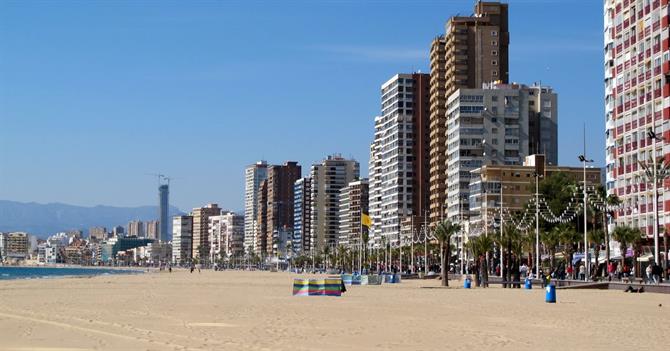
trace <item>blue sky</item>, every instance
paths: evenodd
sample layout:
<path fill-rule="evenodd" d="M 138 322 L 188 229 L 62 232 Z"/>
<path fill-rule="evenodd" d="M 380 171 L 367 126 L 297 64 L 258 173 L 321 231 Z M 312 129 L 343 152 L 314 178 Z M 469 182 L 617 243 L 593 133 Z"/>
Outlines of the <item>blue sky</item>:
<path fill-rule="evenodd" d="M 444 32 L 445 21 L 453 14 L 471 15 L 474 0 L 426 1 L 351 1 L 0 1 L 0 199 L 94 205 L 136 206 L 157 203 L 156 179 L 145 174 L 159 172 L 172 176 L 171 203 L 185 210 L 213 201 L 231 210 L 243 208 L 243 166 L 263 158 L 274 164 L 297 159 L 303 166 L 303 172 L 326 155 L 336 153 L 359 160 L 366 175 L 374 116 L 379 113 L 379 86 L 396 73 L 428 72 L 428 50 L 433 37 Z M 604 159 L 602 0 L 510 0 L 510 80 L 525 83 L 540 81 L 555 88 L 559 95 L 559 164 L 575 165 L 581 150 L 581 124 L 587 122 L 587 153 L 602 166 Z"/>

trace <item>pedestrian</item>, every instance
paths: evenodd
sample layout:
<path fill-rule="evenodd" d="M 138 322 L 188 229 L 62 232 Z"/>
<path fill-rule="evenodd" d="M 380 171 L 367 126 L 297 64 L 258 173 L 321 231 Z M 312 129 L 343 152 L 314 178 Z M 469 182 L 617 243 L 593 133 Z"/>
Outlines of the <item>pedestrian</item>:
<path fill-rule="evenodd" d="M 573 277 L 574 270 L 572 265 L 570 265 L 572 264 L 568 265 L 567 272 L 569 279 L 574 279 L 574 275 Z"/>
<path fill-rule="evenodd" d="M 657 264 L 654 261 L 652 268 L 652 277 L 654 284 L 659 284 L 660 282 L 660 277 L 662 272 L 662 268 Z"/>
<path fill-rule="evenodd" d="M 580 263 L 582 264 L 579 267 L 579 274 L 580 280 L 586 280 L 586 272 L 585 270 L 586 268 L 584 263 Z"/>
<path fill-rule="evenodd" d="M 648 264 L 645 270 L 646 276 L 646 283 L 648 284 L 652 282 L 652 264 Z"/>

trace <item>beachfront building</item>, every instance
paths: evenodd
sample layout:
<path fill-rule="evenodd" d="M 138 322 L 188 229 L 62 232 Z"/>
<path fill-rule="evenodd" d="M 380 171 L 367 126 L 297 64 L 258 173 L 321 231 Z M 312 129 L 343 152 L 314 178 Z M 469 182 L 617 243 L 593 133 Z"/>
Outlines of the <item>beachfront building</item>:
<path fill-rule="evenodd" d="M 193 259 L 197 258 L 203 260 L 208 259 L 210 255 L 209 238 L 209 217 L 220 215 L 221 211 L 217 204 L 210 204 L 199 208 L 194 208 L 191 215 L 193 218 L 193 223 L 192 256 Z"/>
<path fill-rule="evenodd" d="M 24 260 L 28 258 L 30 252 L 30 248 L 29 237 L 28 233 L 22 232 L 11 232 L 6 235 L 5 240 L 5 254 L 8 260 L 15 259 Z"/>
<path fill-rule="evenodd" d="M 223 236 L 225 239 L 225 249 L 227 257 L 234 257 L 241 258 L 244 254 L 244 216 L 231 212 L 222 214 L 223 232 Z"/>
<path fill-rule="evenodd" d="M 371 213 L 373 223 L 372 238 L 373 246 L 378 246 L 382 237 L 398 241 L 402 222 L 411 216 L 417 216 L 428 209 L 429 161 L 428 153 L 429 143 L 429 131 L 428 127 L 429 117 L 429 75 L 416 73 L 414 74 L 397 74 L 381 86 L 381 116 L 375 117 L 375 138 L 371 147 L 370 173 Z"/>
<path fill-rule="evenodd" d="M 447 174 L 448 170 L 447 149 L 447 99 L 459 88 L 481 88 L 483 83 L 498 81 L 507 84 L 509 77 L 508 53 L 509 49 L 508 4 L 486 1 L 476 1 L 472 17 L 454 16 L 447 21 L 444 35 L 436 37 L 432 42 L 430 52 L 431 75 L 430 80 L 430 139 L 429 143 L 430 165 L 430 222 L 434 224 L 442 217 L 443 207 L 447 200 Z"/>
<path fill-rule="evenodd" d="M 267 161 L 259 161 L 254 164 L 250 165 L 245 168 L 245 200 L 244 198 L 245 237 L 244 242 L 245 252 L 248 252 L 249 249 L 253 250 L 256 246 L 257 229 L 258 207 L 258 193 L 260 188 L 261 182 L 267 178 Z"/>
<path fill-rule="evenodd" d="M 503 219 L 512 213 L 518 213 L 524 211 L 525 207 L 535 195 L 535 174 L 541 175 L 541 181 L 558 172 L 564 173 L 578 184 L 583 183 L 584 171 L 583 167 L 573 167 L 550 165 L 545 162 L 545 156 L 535 154 L 525 158 L 522 165 L 515 165 L 491 164 L 472 170 L 469 186 L 470 190 L 468 199 L 469 207 L 469 223 L 472 230 L 470 234 L 493 230 L 500 222 L 501 203 L 504 210 Z M 588 185 L 598 185 L 601 181 L 601 168 L 586 168 L 586 180 Z M 534 211 L 530 213 L 534 216 Z M 530 217 L 528 222 L 532 222 Z"/>
<path fill-rule="evenodd" d="M 647 162 L 652 169 L 652 159 L 662 157 L 668 160 L 670 153 L 668 146 L 670 139 L 670 129 L 667 124 L 670 117 L 670 40 L 668 35 L 670 6 L 667 1 L 641 1 L 605 0 L 604 5 L 604 37 L 606 159 L 606 187 L 609 194 L 617 195 L 623 203 L 623 208 L 616 213 L 615 222 L 639 228 L 650 238 L 654 236 L 654 182 L 646 177 L 644 168 L 640 166 L 640 162 Z M 658 185 L 658 231 L 661 242 L 666 229 L 670 227 L 670 195 L 663 186 Z"/>
<path fill-rule="evenodd" d="M 447 198 L 439 217 L 457 222 L 468 210 L 469 186 L 471 178 L 471 171 L 485 165 L 522 165 L 525 157 L 531 154 L 538 154 L 540 150 L 546 150 L 546 163 L 552 165 L 557 164 L 557 95 L 551 88 L 537 85 L 531 86 L 512 84 L 490 83 L 479 89 L 458 89 L 448 98 L 447 113 Z"/>
<path fill-rule="evenodd" d="M 368 179 L 353 180 L 345 187 L 341 189 L 339 199 L 339 236 L 338 245 L 356 249 L 362 248 L 363 233 L 368 231 L 367 227 L 364 228 L 361 222 L 361 214 L 369 214 L 369 184 Z"/>
<path fill-rule="evenodd" d="M 103 227 L 91 227 L 88 232 L 89 236 L 89 241 L 96 242 L 98 242 L 106 239 L 107 237 L 107 228 Z"/>
<path fill-rule="evenodd" d="M 310 250 L 312 254 L 319 254 L 325 247 L 336 248 L 339 236 L 339 191 L 353 180 L 359 178 L 360 171 L 358 162 L 354 160 L 348 160 L 338 155 L 330 155 L 320 163 L 312 165 L 310 172 L 310 178 L 312 179 L 310 221 Z"/>
<path fill-rule="evenodd" d="M 277 256 L 281 249 L 285 244 L 286 233 L 292 232 L 294 223 L 294 184 L 301 176 L 301 166 L 296 162 L 289 161 L 282 165 L 273 165 L 268 167 L 266 190 L 266 203 L 263 208 L 266 212 L 266 224 L 260 227 L 265 231 L 260 232 L 261 250 L 260 254 L 263 256 Z"/>
<path fill-rule="evenodd" d="M 311 194 L 311 178 L 307 177 L 297 179 L 294 185 L 294 215 L 293 238 L 293 243 L 292 248 L 294 253 L 299 254 L 309 252 L 310 244 L 310 228 Z"/>

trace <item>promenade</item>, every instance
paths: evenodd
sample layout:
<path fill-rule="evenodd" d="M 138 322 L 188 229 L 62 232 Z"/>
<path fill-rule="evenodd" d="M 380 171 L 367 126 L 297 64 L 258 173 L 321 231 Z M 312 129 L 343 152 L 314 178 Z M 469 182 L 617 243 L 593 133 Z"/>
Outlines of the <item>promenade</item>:
<path fill-rule="evenodd" d="M 486 289 L 439 288 L 438 280 L 407 280 L 400 284 L 376 286 L 350 286 L 343 297 L 291 297 L 292 276 L 286 273 L 223 271 L 204 271 L 200 273 L 177 270 L 170 274 L 166 272 L 138 275 L 7 281 L 0 283 L 0 350 L 76 350 L 85 349 L 120 350 L 441 350 L 559 350 L 588 348 L 594 350 L 667 349 L 670 335 L 670 301 L 665 294 L 633 294 L 610 290 L 559 290 L 557 304 L 544 303 L 544 290 L 503 289 L 496 286 Z"/>

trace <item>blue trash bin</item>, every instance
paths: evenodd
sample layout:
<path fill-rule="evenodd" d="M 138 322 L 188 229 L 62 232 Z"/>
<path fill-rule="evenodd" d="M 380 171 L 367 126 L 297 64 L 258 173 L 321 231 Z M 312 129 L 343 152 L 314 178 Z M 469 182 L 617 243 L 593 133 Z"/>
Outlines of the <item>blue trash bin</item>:
<path fill-rule="evenodd" d="M 471 287 L 471 282 L 470 278 L 466 278 L 464 281 L 464 286 L 462 286 L 466 289 L 470 289 Z"/>
<path fill-rule="evenodd" d="M 546 292 L 545 297 L 545 302 L 548 303 L 556 303 L 556 288 L 554 284 L 550 284 L 545 288 Z"/>
<path fill-rule="evenodd" d="M 532 280 L 531 280 L 528 278 L 526 278 L 524 284 L 524 289 L 532 289 Z"/>

